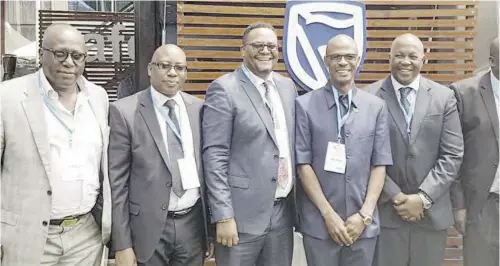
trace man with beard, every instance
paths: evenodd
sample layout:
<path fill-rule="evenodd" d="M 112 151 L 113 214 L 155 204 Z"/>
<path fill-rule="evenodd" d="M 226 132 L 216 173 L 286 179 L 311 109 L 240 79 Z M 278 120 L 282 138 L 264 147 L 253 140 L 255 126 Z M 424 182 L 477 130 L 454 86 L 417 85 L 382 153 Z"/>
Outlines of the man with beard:
<path fill-rule="evenodd" d="M 379 210 L 381 222 L 381 231 L 375 257 L 375 265 L 384 266 L 439 266 L 443 263 L 448 227 L 454 224 L 449 188 L 456 178 L 463 157 L 463 144 L 462 133 L 453 90 L 425 78 L 420 75 L 424 60 L 424 50 L 422 42 L 413 34 L 403 34 L 394 40 L 390 53 L 391 75 L 385 79 L 369 86 L 368 90 L 385 100 L 390 114 L 389 125 L 394 166 L 387 167 L 387 176 L 379 204 Z"/>
<path fill-rule="evenodd" d="M 208 195 L 208 199 L 212 214 L 212 220 L 216 225 L 217 244 L 215 250 L 217 266 L 251 266 L 255 264 L 265 266 L 291 266 L 293 247 L 294 205 L 294 178 L 295 174 L 293 144 L 295 86 L 291 79 L 284 77 L 273 71 L 278 61 L 278 40 L 273 26 L 263 23 L 256 23 L 247 27 L 243 35 L 241 51 L 243 58 L 241 68 L 223 76 L 211 83 L 207 91 L 203 111 L 203 159 Z"/>
<path fill-rule="evenodd" d="M 387 116 L 387 110 L 383 101 L 377 97 L 362 90 L 357 89 L 354 83 L 354 78 L 360 59 L 355 41 L 347 35 L 337 35 L 328 42 L 324 61 L 330 73 L 330 82 L 324 87 L 296 98 L 296 141 L 297 171 L 302 184 L 297 191 L 298 210 L 301 218 L 301 230 L 304 236 L 304 245 L 308 264 L 319 266 L 371 266 L 378 235 L 380 231 L 377 207 L 377 202 L 383 186 L 386 174 L 386 165 L 392 164 Z"/>
<path fill-rule="evenodd" d="M 464 161 L 460 170 L 458 182 L 452 187 L 452 198 L 455 211 L 456 228 L 464 235 L 464 262 L 466 266 L 499 266 L 499 166 L 499 117 L 498 113 L 500 109 L 499 68 L 499 41 L 498 36 L 490 45 L 490 60 L 491 71 L 484 74 L 455 83 L 450 86 L 455 92 L 458 102 L 458 109 L 460 114 L 465 145 Z"/>

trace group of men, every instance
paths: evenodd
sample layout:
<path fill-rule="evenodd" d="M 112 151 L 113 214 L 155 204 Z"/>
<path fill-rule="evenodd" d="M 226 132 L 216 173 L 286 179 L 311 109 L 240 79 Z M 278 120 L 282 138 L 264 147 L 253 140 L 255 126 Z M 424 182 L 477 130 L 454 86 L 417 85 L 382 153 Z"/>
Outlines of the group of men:
<path fill-rule="evenodd" d="M 345 35 L 335 36 L 328 42 L 324 62 L 331 76 L 326 87 L 298 96 L 294 81 L 273 71 L 278 61 L 279 44 L 275 29 L 267 23 L 254 23 L 244 30 L 241 48 L 243 62 L 239 68 L 210 83 L 204 101 L 181 91 L 188 76 L 186 55 L 177 45 L 162 45 L 154 53 L 148 66 L 151 87 L 109 104 L 105 90 L 82 77 L 86 56 L 84 37 L 70 25 L 54 24 L 45 31 L 41 49 L 42 68 L 36 73 L 5 82 L 0 90 L 1 226 L 1 265 L 99 265 L 106 259 L 105 244 L 115 250 L 116 266 L 202 265 L 214 242 L 216 263 L 220 266 L 288 266 L 292 264 L 294 229 L 302 233 L 308 265 L 393 266 L 442 266 L 448 227 L 454 225 L 464 236 L 464 265 L 498 266 L 499 120 L 500 101 L 498 37 L 491 43 L 490 72 L 446 87 L 419 75 L 425 60 L 423 43 L 413 34 L 403 34 L 394 40 L 390 53 L 391 75 L 361 90 L 353 83 L 360 61 L 356 41 Z"/>

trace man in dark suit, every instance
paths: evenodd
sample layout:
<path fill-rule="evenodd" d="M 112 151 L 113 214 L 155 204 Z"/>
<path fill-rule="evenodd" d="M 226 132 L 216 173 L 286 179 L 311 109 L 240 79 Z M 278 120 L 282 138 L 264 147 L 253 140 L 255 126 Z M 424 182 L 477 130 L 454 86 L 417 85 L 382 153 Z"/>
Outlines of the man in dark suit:
<path fill-rule="evenodd" d="M 449 189 L 456 177 L 461 164 L 463 153 L 463 144 L 462 133 L 453 90 L 425 78 L 420 75 L 424 60 L 424 51 L 422 42 L 413 34 L 403 34 L 394 40 L 390 53 L 391 75 L 385 79 L 369 86 L 368 90 L 385 100 L 391 117 L 389 125 L 394 166 L 387 167 L 387 176 L 382 195 L 379 201 L 379 210 L 381 222 L 381 231 L 376 253 L 375 264 L 381 266 L 442 266 L 448 227 L 454 224 Z"/>
<path fill-rule="evenodd" d="M 134 265 L 161 266 L 166 265 L 181 266 L 203 266 L 207 231 L 204 183 L 201 164 L 200 147 L 200 112 L 203 101 L 181 91 L 187 76 L 186 56 L 180 48 L 174 45 L 163 45 L 156 50 L 148 67 L 151 85 L 148 89 L 114 102 L 110 108 L 110 124 L 111 128 L 109 152 L 110 153 L 109 170 L 113 203 L 113 247 L 116 252 L 116 265 Z"/>
<path fill-rule="evenodd" d="M 208 88 L 203 109 L 203 161 L 208 193 L 208 199 L 212 214 L 212 221 L 216 223 L 217 243 L 215 249 L 217 266 L 251 266 L 255 264 L 263 266 L 291 266 L 293 249 L 294 203 L 294 180 L 295 174 L 293 145 L 294 131 L 294 102 L 296 91 L 292 80 L 272 71 L 278 62 L 278 40 L 274 29 L 271 25 L 263 23 L 250 24 L 244 32 L 241 50 L 243 57 L 243 63 L 240 68 L 215 80 Z"/>
<path fill-rule="evenodd" d="M 350 36 L 338 35 L 328 42 L 325 59 L 325 63 L 330 73 L 330 82 L 324 87 L 296 98 L 296 143 L 297 169 L 302 186 L 298 186 L 297 199 L 301 222 L 301 231 L 304 236 L 304 245 L 308 264 L 318 266 L 372 266 L 372 262 L 378 235 L 380 231 L 377 207 L 377 202 L 384 184 L 386 173 L 386 165 L 392 164 L 387 116 L 387 110 L 383 101 L 379 98 L 362 90 L 357 89 L 354 83 L 354 78 L 360 59 L 356 44 Z"/>
<path fill-rule="evenodd" d="M 466 266 L 499 266 L 499 260 L 499 155 L 499 117 L 498 112 L 500 108 L 499 69 L 499 41 L 498 36 L 490 45 L 490 60 L 491 71 L 481 75 L 457 82 L 450 86 L 455 92 L 462 125 L 462 130 L 465 142 L 465 150 L 463 163 L 459 173 L 459 178 L 452 188 L 452 202 L 454 206 L 456 227 L 464 236 L 464 262 Z"/>

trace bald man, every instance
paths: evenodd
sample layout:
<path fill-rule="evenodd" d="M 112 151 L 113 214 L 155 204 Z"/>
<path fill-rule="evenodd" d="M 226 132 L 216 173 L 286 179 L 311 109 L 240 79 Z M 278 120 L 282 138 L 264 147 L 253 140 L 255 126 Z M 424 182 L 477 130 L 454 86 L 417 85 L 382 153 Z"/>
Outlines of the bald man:
<path fill-rule="evenodd" d="M 360 59 L 355 41 L 347 35 L 338 35 L 328 42 L 324 61 L 330 73 L 330 80 L 326 86 L 296 98 L 296 130 L 295 147 L 298 174 L 302 184 L 297 191 L 299 217 L 301 217 L 301 228 L 304 238 L 304 246 L 308 265 L 323 266 L 371 266 L 378 234 L 380 233 L 377 205 L 377 201 L 383 187 L 386 173 L 386 166 L 392 163 L 387 110 L 383 101 L 377 97 L 357 88 L 353 82 Z"/>
<path fill-rule="evenodd" d="M 446 229 L 454 223 L 450 197 L 450 186 L 456 178 L 463 156 L 463 144 L 462 133 L 454 95 L 452 90 L 420 75 L 424 60 L 424 50 L 422 42 L 413 34 L 403 34 L 394 40 L 390 53 L 390 62 L 391 74 L 386 78 L 367 87 L 367 90 L 382 98 L 386 103 L 390 114 L 389 127 L 394 165 L 388 167 L 386 180 L 379 204 L 381 228 L 374 266 L 439 266 L 443 264 L 447 233 Z"/>
<path fill-rule="evenodd" d="M 160 47 L 155 51 L 148 66 L 148 70 L 151 86 L 145 90 L 112 103 L 110 107 L 110 121 L 109 172 L 113 203 L 113 227 L 112 234 L 117 266 L 141 265 L 154 266 L 203 266 L 207 235 L 205 192 L 200 155 L 200 111 L 203 101 L 182 91 L 187 75 L 187 65 L 185 53 L 175 45 L 169 44 Z"/>
<path fill-rule="evenodd" d="M 108 98 L 105 90 L 81 77 L 85 67 L 86 49 L 83 35 L 70 25 L 54 24 L 46 28 L 41 48 L 41 69 L 35 73 L 2 83 L 0 93 L 0 114 L 1 208 L 1 241 L 3 253 L 1 265 L 100 265 L 104 243 L 108 242 L 111 229 L 111 201 L 107 167 L 108 113 Z"/>
<path fill-rule="evenodd" d="M 489 60 L 491 69 L 488 73 L 457 82 L 451 85 L 458 101 L 458 108 L 462 124 L 462 130 L 465 142 L 465 149 L 464 160 L 459 173 L 459 180 L 452 188 L 452 201 L 455 212 L 455 226 L 464 236 L 464 266 L 471 266 L 479 265 L 484 266 L 499 266 L 499 174 L 499 121 L 500 99 L 499 76 L 499 41 L 498 37 L 491 43 Z"/>

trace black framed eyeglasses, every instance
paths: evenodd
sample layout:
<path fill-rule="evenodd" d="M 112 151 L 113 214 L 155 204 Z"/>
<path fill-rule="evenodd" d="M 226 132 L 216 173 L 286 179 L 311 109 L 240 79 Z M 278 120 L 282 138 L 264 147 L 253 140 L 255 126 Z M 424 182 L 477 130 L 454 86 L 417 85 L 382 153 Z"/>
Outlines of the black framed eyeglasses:
<path fill-rule="evenodd" d="M 250 43 L 245 45 L 250 45 L 254 50 L 261 51 L 266 47 L 269 49 L 267 50 L 273 51 L 277 50 L 279 47 L 279 45 L 278 44 L 270 43 Z"/>
<path fill-rule="evenodd" d="M 150 64 L 157 66 L 158 69 L 163 71 L 168 72 L 173 68 L 178 73 L 182 73 L 186 71 L 187 70 L 187 66 L 186 65 L 178 64 L 173 65 L 169 63 L 159 62 L 151 62 Z"/>
<path fill-rule="evenodd" d="M 87 56 L 87 54 L 85 53 L 81 53 L 73 51 L 74 52 L 69 52 L 65 50 L 56 50 L 42 47 L 42 50 L 48 51 L 52 53 L 54 57 L 57 61 L 62 63 L 63 62 L 67 59 L 70 54 L 72 59 L 75 63 L 80 63 L 84 62 Z"/>
<path fill-rule="evenodd" d="M 345 58 L 346 61 L 351 62 L 356 61 L 358 57 L 358 55 L 356 54 L 332 54 L 330 55 L 326 55 L 325 57 L 330 60 L 334 62 L 339 62 L 343 59 L 341 58 Z"/>

